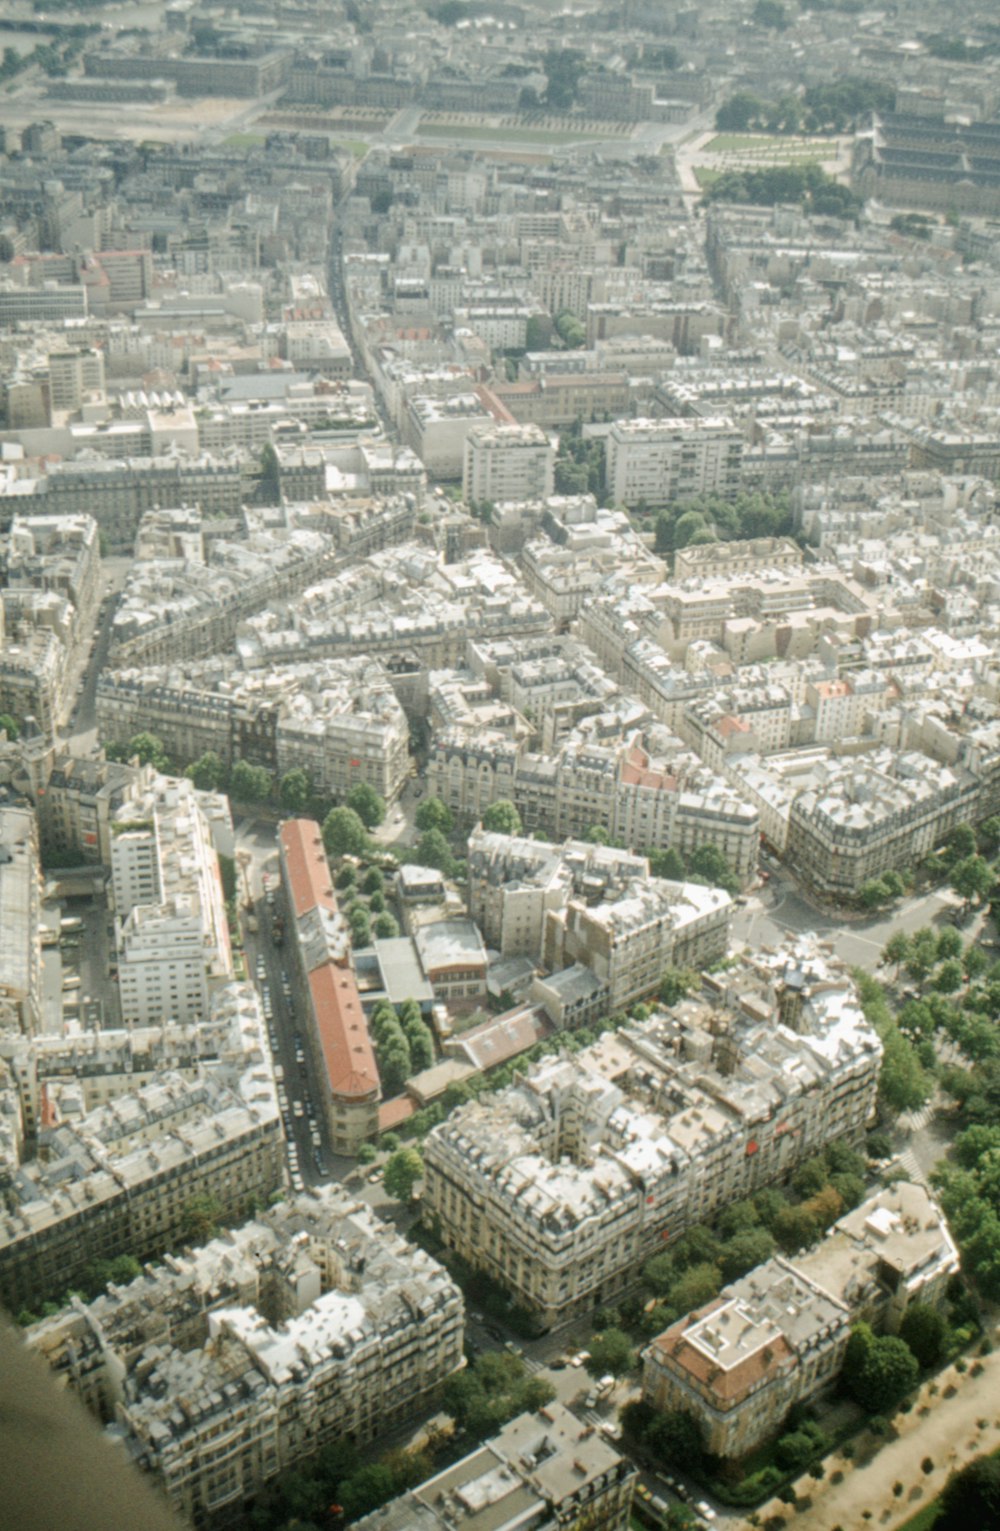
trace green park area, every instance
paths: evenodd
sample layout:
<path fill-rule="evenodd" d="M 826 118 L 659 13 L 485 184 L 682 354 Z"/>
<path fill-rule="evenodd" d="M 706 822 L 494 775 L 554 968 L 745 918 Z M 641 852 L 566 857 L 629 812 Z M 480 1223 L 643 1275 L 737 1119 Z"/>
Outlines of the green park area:
<path fill-rule="evenodd" d="M 785 163 L 801 159 L 820 160 L 833 157 L 837 152 L 837 140 L 833 138 L 791 138 L 775 134 L 723 134 L 717 135 L 704 145 L 701 152 L 713 154 L 748 154 L 771 163 Z"/>

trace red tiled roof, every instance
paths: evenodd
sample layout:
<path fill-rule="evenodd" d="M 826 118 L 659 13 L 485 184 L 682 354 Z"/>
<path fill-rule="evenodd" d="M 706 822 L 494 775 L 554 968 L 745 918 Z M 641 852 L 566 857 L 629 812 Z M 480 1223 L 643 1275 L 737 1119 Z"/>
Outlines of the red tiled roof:
<path fill-rule="evenodd" d="M 333 912 L 338 910 L 319 824 L 309 819 L 291 819 L 282 824 L 279 835 L 283 862 L 296 918 L 318 906 Z"/>
<path fill-rule="evenodd" d="M 328 961 L 310 973 L 309 983 L 316 1025 L 331 1092 L 340 1097 L 360 1097 L 376 1094 L 379 1088 L 378 1073 L 358 990 L 353 973 Z"/>
<path fill-rule="evenodd" d="M 417 1108 L 415 1101 L 407 1096 L 399 1096 L 380 1105 L 378 1113 L 378 1129 L 379 1133 L 396 1128 L 414 1114 Z"/>

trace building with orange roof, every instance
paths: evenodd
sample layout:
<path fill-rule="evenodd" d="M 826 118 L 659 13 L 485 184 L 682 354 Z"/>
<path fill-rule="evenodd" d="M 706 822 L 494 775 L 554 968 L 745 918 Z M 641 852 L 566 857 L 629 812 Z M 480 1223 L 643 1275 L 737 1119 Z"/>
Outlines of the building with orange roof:
<path fill-rule="evenodd" d="M 378 1071 L 350 958 L 350 944 L 345 923 L 339 911 L 319 824 L 312 820 L 294 819 L 283 822 L 279 834 L 280 866 L 289 919 L 292 979 L 296 994 L 296 1013 L 305 1016 L 304 1032 L 320 1078 L 325 1076 L 329 1086 L 322 1102 L 331 1146 L 334 1152 L 351 1155 L 379 1131 L 378 1107 L 381 1096 Z"/>

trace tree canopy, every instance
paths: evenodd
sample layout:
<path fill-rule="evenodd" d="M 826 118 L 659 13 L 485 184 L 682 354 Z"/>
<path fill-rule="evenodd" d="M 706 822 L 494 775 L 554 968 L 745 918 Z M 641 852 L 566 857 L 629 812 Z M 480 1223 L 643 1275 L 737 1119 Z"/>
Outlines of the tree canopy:
<path fill-rule="evenodd" d="M 522 834 L 522 821 L 514 804 L 508 799 L 500 798 L 488 806 L 483 814 L 482 820 L 483 828 L 488 831 L 514 836 Z"/>
<path fill-rule="evenodd" d="M 323 841 L 328 854 L 337 857 L 345 855 L 361 856 L 367 847 L 368 839 L 364 824 L 354 809 L 341 805 L 331 810 L 324 821 L 322 828 Z"/>
<path fill-rule="evenodd" d="M 383 1174 L 383 1184 L 387 1194 L 405 1202 L 410 1200 L 416 1183 L 423 1177 L 423 1163 L 420 1153 L 415 1147 L 405 1146 L 393 1153 L 386 1162 Z"/>
<path fill-rule="evenodd" d="M 847 1387 L 858 1403 L 870 1413 L 879 1414 L 888 1412 L 914 1387 L 918 1379 L 919 1368 L 916 1358 L 903 1340 L 891 1335 L 875 1335 L 867 1323 L 861 1322 L 854 1326 L 846 1351 L 843 1374 Z"/>
<path fill-rule="evenodd" d="M 373 829 L 385 820 L 386 806 L 383 798 L 369 783 L 357 782 L 348 792 L 345 800 L 346 806 L 358 815 L 366 829 Z"/>

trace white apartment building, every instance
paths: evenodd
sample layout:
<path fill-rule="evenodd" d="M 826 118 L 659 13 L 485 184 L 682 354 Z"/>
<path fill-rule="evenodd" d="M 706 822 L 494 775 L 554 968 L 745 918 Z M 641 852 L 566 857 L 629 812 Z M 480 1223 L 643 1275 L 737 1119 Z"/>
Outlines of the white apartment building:
<path fill-rule="evenodd" d="M 642 1262 L 694 1223 L 710 1219 L 724 1206 L 790 1174 L 801 1161 L 835 1138 L 857 1139 L 873 1111 L 882 1050 L 846 968 L 804 937 L 776 952 L 747 958 L 717 978 L 705 978 L 705 993 L 645 1022 L 621 1028 L 571 1059 L 548 1060 L 500 1095 L 459 1108 L 425 1142 L 424 1208 L 434 1215 L 445 1241 L 551 1326 L 610 1300 L 630 1284 Z"/>
<path fill-rule="evenodd" d="M 538 500 L 553 495 L 555 448 L 539 425 L 482 423 L 471 428 L 465 440 L 463 474 L 463 496 L 467 504 L 518 502 Z"/>
<path fill-rule="evenodd" d="M 34 812 L 26 808 L 3 806 L 0 810 L 0 1032 L 32 1034 L 39 1030 L 41 1022 L 41 924 L 40 911 L 42 887 L 37 829 Z"/>
<path fill-rule="evenodd" d="M 615 503 L 633 506 L 643 499 L 652 508 L 705 495 L 735 496 L 740 490 L 744 439 L 730 418 L 720 417 L 617 420 L 611 427 L 606 442 L 606 484 L 610 499 Z"/>
<path fill-rule="evenodd" d="M 48 361 L 51 414 L 77 412 L 83 404 L 92 400 L 103 403 L 105 396 L 104 352 L 95 346 L 81 349 L 50 352 Z"/>
<path fill-rule="evenodd" d="M 206 1013 L 211 992 L 232 977 L 232 959 L 216 843 L 227 832 L 228 808 L 225 800 L 198 793 L 187 780 L 157 777 L 118 809 L 111 827 L 112 883 L 116 907 L 120 994 L 123 1020 L 142 1025 L 165 1019 L 193 1022 Z"/>

